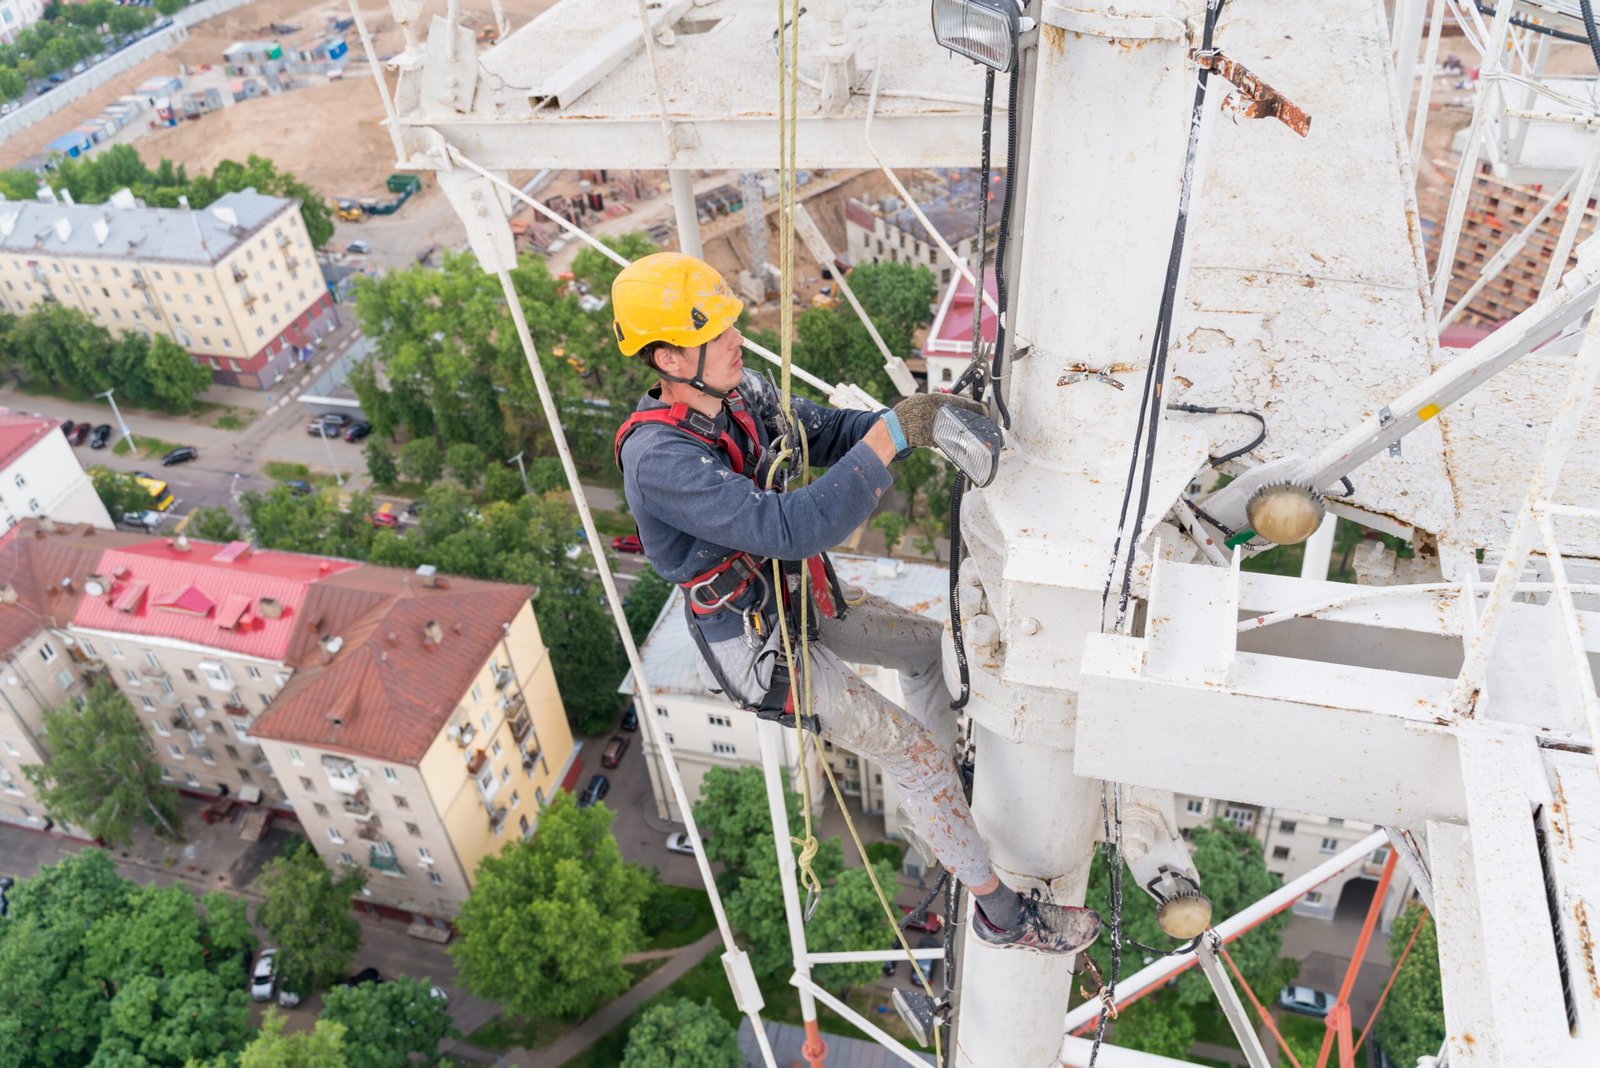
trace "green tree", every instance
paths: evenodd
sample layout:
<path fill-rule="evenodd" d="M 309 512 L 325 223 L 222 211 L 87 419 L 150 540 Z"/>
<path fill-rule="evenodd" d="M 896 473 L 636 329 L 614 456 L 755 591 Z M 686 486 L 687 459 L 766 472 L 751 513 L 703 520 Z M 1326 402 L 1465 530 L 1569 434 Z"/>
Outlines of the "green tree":
<path fill-rule="evenodd" d="M 165 16 L 169 16 L 184 8 L 188 4 L 189 0 L 156 0 L 155 5 L 156 10 Z"/>
<path fill-rule="evenodd" d="M 621 1068 L 738 1068 L 743 1063 L 739 1052 L 736 1031 L 708 1001 L 701 1005 L 682 998 L 654 1005 L 646 1010 L 632 1027 Z"/>
<path fill-rule="evenodd" d="M 609 300 L 611 284 L 623 267 L 593 248 L 585 246 L 576 255 L 572 263 L 572 272 L 575 278 L 587 284 L 592 294 Z M 602 237 L 600 242 L 615 251 L 629 262 L 661 250 L 644 232 L 633 231 L 619 235 Z"/>
<path fill-rule="evenodd" d="M 246 903 L 225 893 L 214 891 L 200 898 L 204 913 L 202 921 L 202 937 L 207 967 L 221 977 L 227 985 L 241 988 L 247 976 L 247 963 L 257 946 L 257 939 L 249 922 Z"/>
<path fill-rule="evenodd" d="M 483 498 L 489 501 L 515 502 L 524 493 L 521 477 L 516 470 L 503 464 L 495 464 L 487 467 L 484 472 L 483 485 Z"/>
<path fill-rule="evenodd" d="M 256 541 L 265 548 L 366 560 L 373 542 L 373 528 L 366 517 L 372 512 L 372 499 L 362 492 L 352 495 L 347 509 L 328 494 L 295 495 L 287 486 L 278 485 L 266 492 L 250 491 L 241 496 L 241 506 Z"/>
<path fill-rule="evenodd" d="M 333 988 L 325 997 L 321 1019 L 345 1027 L 345 1055 L 349 1068 L 403 1068 L 412 1063 L 412 1053 L 431 1060 L 440 1041 L 460 1035 L 441 1000 L 433 996 L 428 980 L 405 977 L 385 983 Z"/>
<path fill-rule="evenodd" d="M 212 373 L 199 363 L 183 348 L 167 337 L 158 335 L 151 339 L 145 369 L 145 378 L 148 394 L 138 400 L 145 406 L 165 411 L 188 412 L 200 396 L 212 383 Z"/>
<path fill-rule="evenodd" d="M 312 1031 L 289 1034 L 284 1033 L 285 1019 L 276 1009 L 269 1008 L 264 1015 L 259 1035 L 242 1051 L 238 1061 L 239 1068 L 349 1068 L 344 1027 L 336 1022 L 319 1019 Z M 197 1065 L 192 1068 L 226 1068 L 221 1063 Z"/>
<path fill-rule="evenodd" d="M 102 678 L 93 685 L 85 699 L 45 713 L 43 726 L 46 746 L 52 756 L 48 763 L 23 768 L 48 811 L 64 821 L 85 829 L 92 837 L 116 844 L 129 844 L 135 822 L 146 823 L 168 838 L 182 839 L 175 791 L 163 783 L 161 766 L 151 754 L 147 732 L 122 693 L 110 682 Z"/>
<path fill-rule="evenodd" d="M 240 539 L 242 533 L 235 518 L 223 506 L 201 506 L 192 513 L 186 532 L 191 535 L 202 539 L 225 542 L 229 542 Z"/>
<path fill-rule="evenodd" d="M 91 480 L 102 502 L 113 519 L 118 521 L 126 513 L 143 511 L 149 508 L 151 499 L 147 490 L 139 484 L 135 477 L 125 473 L 115 472 L 103 467 L 96 466 L 89 469 Z"/>
<path fill-rule="evenodd" d="M 1388 950 L 1390 959 L 1398 961 L 1413 933 L 1421 925 L 1410 953 L 1395 980 L 1372 1033 L 1395 1064 L 1414 1064 L 1419 1057 L 1435 1055 L 1445 1039 L 1444 1011 L 1436 927 L 1423 907 L 1414 903 L 1395 918 L 1389 937 Z"/>
<path fill-rule="evenodd" d="M 139 30 L 154 21 L 154 17 L 148 9 L 133 7 L 115 7 L 109 14 L 106 22 L 111 33 L 121 36 Z"/>
<path fill-rule="evenodd" d="M 110 1003 L 101 1043 L 90 1068 L 117 1066 L 177 1066 L 238 1049 L 248 1034 L 250 1010 L 247 993 L 238 985 L 228 986 L 216 975 L 203 971 L 189 971 L 170 977 L 136 976 L 120 987 Z"/>
<path fill-rule="evenodd" d="M 775 856 L 771 843 L 772 824 L 763 774 L 759 767 L 746 766 L 735 769 L 718 767 L 709 768 L 702 780 L 700 798 L 692 804 L 696 822 L 704 838 L 707 858 L 711 863 L 721 863 L 727 876 L 738 879 L 757 872 L 767 856 Z M 785 788 L 784 798 L 790 824 L 798 826 L 801 816 L 799 795 Z"/>
<path fill-rule="evenodd" d="M 386 444 L 380 439 L 375 437 L 369 439 L 364 451 L 368 472 L 375 486 L 392 486 L 398 478 L 398 467 Z"/>
<path fill-rule="evenodd" d="M 647 566 L 635 577 L 624 599 L 624 608 L 631 634 L 636 644 L 642 643 L 672 592 L 673 586 L 657 574 L 653 568 Z"/>
<path fill-rule="evenodd" d="M 620 961 L 640 944 L 639 909 L 649 892 L 649 880 L 640 869 L 623 861 L 611 832 L 612 814 L 602 805 L 580 810 L 569 793 L 560 792 L 541 818 L 538 834 L 531 840 L 515 842 L 479 863 L 475 885 L 455 920 L 459 936 L 449 950 L 469 991 L 499 1002 L 515 1015 L 573 1019 L 627 990 L 631 979 Z"/>
<path fill-rule="evenodd" d="M 568 718 L 577 734 L 589 734 L 606 728 L 622 702 L 616 688 L 627 671 L 626 658 L 608 608 L 601 606 L 602 590 L 598 582 L 585 580 L 582 584 L 566 587 L 569 595 L 562 598 L 562 625 L 543 631 Z"/>
<path fill-rule="evenodd" d="M 427 485 L 437 482 L 443 473 L 444 461 L 436 441 L 430 437 L 421 437 L 406 443 L 400 447 L 397 457 L 397 466 L 402 475 L 409 480 Z"/>
<path fill-rule="evenodd" d="M 483 478 L 486 458 L 482 449 L 470 442 L 462 442 L 449 446 L 444 458 L 444 465 L 462 486 L 469 488 L 475 488 Z"/>
<path fill-rule="evenodd" d="M 801 313 L 796 322 L 795 362 L 829 382 L 854 382 L 885 403 L 899 395 L 883 369 L 883 358 L 860 319 L 848 304 L 830 308 L 810 308 Z M 849 283 L 891 352 L 903 356 L 910 352 L 913 332 L 929 321 L 937 282 L 927 267 L 895 263 L 864 264 L 850 271 Z"/>
<path fill-rule="evenodd" d="M 359 924 L 352 913 L 351 900 L 366 884 L 367 876 L 364 867 L 351 867 L 336 876 L 313 849 L 305 847 L 274 859 L 265 867 L 257 883 L 264 897 L 256 917 L 280 949 L 280 982 L 304 996 L 346 973 L 362 940 Z"/>
<path fill-rule="evenodd" d="M 909 524 L 903 515 L 892 511 L 884 511 L 874 516 L 870 522 L 870 527 L 883 535 L 885 542 L 885 553 L 891 556 L 904 537 Z"/>

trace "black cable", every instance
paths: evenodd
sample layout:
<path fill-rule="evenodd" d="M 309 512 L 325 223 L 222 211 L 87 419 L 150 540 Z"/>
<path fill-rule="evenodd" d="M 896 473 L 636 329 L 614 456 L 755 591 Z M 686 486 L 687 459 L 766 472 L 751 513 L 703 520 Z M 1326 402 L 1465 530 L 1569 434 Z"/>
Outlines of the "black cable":
<path fill-rule="evenodd" d="M 966 477 L 958 472 L 951 491 L 949 523 L 950 539 L 949 564 L 950 614 L 952 625 L 952 644 L 960 682 L 960 694 L 951 703 L 952 710 L 958 711 L 964 708 L 970 698 L 970 680 L 968 662 L 965 653 L 960 611 L 959 582 L 959 569 L 961 554 L 960 523 L 960 507 L 966 481 Z"/>
<path fill-rule="evenodd" d="M 925 915 L 933 901 L 944 888 L 949 875 L 949 870 L 941 868 L 938 877 L 929 892 L 922 898 L 918 905 L 905 915 L 899 925 L 902 930 L 906 929 L 913 917 L 919 914 Z"/>
<path fill-rule="evenodd" d="M 1512 25 L 1546 36 L 1571 43 L 1584 44 L 1591 44 L 1588 38 L 1533 22 L 1524 17 L 1513 15 L 1510 21 Z M 1479 12 L 1493 18 L 1497 13 L 1495 8 L 1478 0 L 1476 7 Z"/>
<path fill-rule="evenodd" d="M 997 324 L 996 338 L 991 367 L 991 377 L 994 384 L 994 399 L 1003 429 L 1010 430 L 1011 418 L 1000 383 L 1004 372 L 1009 309 L 1008 300 L 1008 282 L 1005 271 L 1016 170 L 1018 133 L 1018 116 L 1021 80 L 1015 68 L 1008 77 L 1008 131 L 1005 192 L 1002 201 L 996 252 Z"/>
<path fill-rule="evenodd" d="M 982 318 L 986 265 L 986 242 L 988 191 L 991 173 L 992 119 L 993 95 L 995 71 L 987 67 L 986 71 L 981 132 L 981 148 L 979 218 L 977 234 L 978 264 L 974 285 L 974 301 L 971 352 L 969 363 L 950 390 L 951 394 L 959 394 L 970 385 L 974 399 L 981 401 L 986 383 L 982 371 Z"/>
<path fill-rule="evenodd" d="M 1136 552 L 1151 488 L 1163 385 L 1186 234 L 1190 199 L 1210 70 L 1202 65 L 1197 74 L 1177 217 L 1143 392 L 1143 396 L 1110 565 L 1102 597 L 1102 627 L 1116 570 L 1135 480 L 1143 459 L 1137 506 L 1133 514 L 1129 548 L 1120 585 L 1116 626 L 1120 627 L 1130 598 Z M 1212 50 L 1215 27 L 1226 0 L 1208 0 L 1201 49 L 1204 53 Z M 1142 458 L 1139 444 L 1143 440 Z"/>
<path fill-rule="evenodd" d="M 1228 461 L 1251 452 L 1263 442 L 1267 434 L 1267 425 L 1263 414 L 1254 410 L 1225 406 L 1205 406 L 1186 404 L 1175 404 L 1168 406 L 1171 410 L 1189 413 L 1223 415 L 1243 415 L 1257 420 L 1260 426 L 1259 434 L 1246 445 L 1211 459 L 1208 466 L 1215 468 Z"/>
<path fill-rule="evenodd" d="M 1600 30 L 1597 30 L 1595 17 L 1590 0 L 1579 0 L 1579 4 L 1590 50 L 1598 69 L 1600 69 Z"/>

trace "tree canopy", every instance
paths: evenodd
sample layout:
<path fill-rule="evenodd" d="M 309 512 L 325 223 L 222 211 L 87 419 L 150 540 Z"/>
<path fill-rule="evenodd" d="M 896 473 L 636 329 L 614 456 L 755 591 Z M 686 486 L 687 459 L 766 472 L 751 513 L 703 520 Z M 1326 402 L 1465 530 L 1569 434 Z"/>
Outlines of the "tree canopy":
<path fill-rule="evenodd" d="M 500 1002 L 513 1014 L 571 1019 L 624 992 L 632 980 L 620 962 L 641 943 L 639 911 L 651 888 L 644 871 L 623 861 L 611 831 L 612 813 L 602 805 L 580 809 L 569 793 L 561 792 L 543 814 L 535 838 L 512 843 L 480 863 L 474 887 L 455 919 L 459 937 L 449 948 L 463 982 L 474 994 Z"/>
<path fill-rule="evenodd" d="M 279 949 L 279 983 L 303 997 L 345 975 L 361 942 L 360 926 L 352 912 L 351 900 L 366 885 L 366 869 L 353 865 L 335 874 L 308 844 L 268 862 L 256 884 L 265 897 L 256 915 Z"/>
<path fill-rule="evenodd" d="M 882 402 L 891 403 L 899 394 L 883 369 L 884 360 L 859 317 L 848 304 L 807 309 L 797 317 L 794 359 L 797 364 L 828 382 L 854 382 Z M 898 263 L 859 265 L 849 273 L 848 282 L 891 352 L 903 357 L 911 353 L 913 332 L 929 322 L 937 282 L 929 268 Z"/>
<path fill-rule="evenodd" d="M 684 999 L 677 999 L 652 1006 L 645 1011 L 631 1029 L 621 1068 L 738 1068 L 743 1063 L 738 1049 L 736 1029 L 708 1002 L 697 1003 Z"/>
<path fill-rule="evenodd" d="M 114 335 L 79 309 L 48 301 L 23 315 L 0 318 L 0 357 L 11 370 L 31 380 L 94 394 L 114 388 L 123 405 L 169 411 L 189 411 L 212 381 L 211 373 L 171 339 L 131 331 Z"/>
<path fill-rule="evenodd" d="M 339 1023 L 320 1018 L 311 1032 L 285 1033 L 285 1019 L 275 1008 L 269 1008 L 264 1015 L 260 1032 L 241 1053 L 238 1063 L 240 1068 L 349 1068 L 344 1027 Z M 227 1068 L 225 1061 L 213 1064 L 195 1065 L 190 1068 Z"/>
<path fill-rule="evenodd" d="M 45 743 L 52 756 L 48 763 L 26 766 L 23 771 L 38 788 L 40 799 L 52 815 L 88 831 L 94 838 L 117 844 L 129 843 L 134 825 L 143 822 L 169 838 L 181 838 L 181 822 L 177 811 L 175 790 L 163 782 L 161 766 L 149 750 L 148 733 L 123 694 L 109 680 L 99 679 L 83 699 L 45 713 L 43 725 Z"/>
<path fill-rule="evenodd" d="M 1395 918 L 1389 935 L 1388 952 L 1391 960 L 1397 961 L 1415 930 L 1417 935 L 1409 956 L 1397 976 L 1374 1028 L 1373 1035 L 1396 1065 L 1414 1064 L 1419 1057 L 1436 1055 L 1445 1038 L 1444 1010 L 1436 928 L 1422 905 L 1413 904 Z"/>
<path fill-rule="evenodd" d="M 412 1063 L 412 1053 L 431 1059 L 443 1039 L 459 1036 L 442 1000 L 432 995 L 429 981 L 402 976 L 381 984 L 367 983 L 349 987 L 336 987 L 326 994 L 320 1020 L 343 1026 L 345 1034 L 345 1057 L 348 1068 L 403 1068 Z"/>

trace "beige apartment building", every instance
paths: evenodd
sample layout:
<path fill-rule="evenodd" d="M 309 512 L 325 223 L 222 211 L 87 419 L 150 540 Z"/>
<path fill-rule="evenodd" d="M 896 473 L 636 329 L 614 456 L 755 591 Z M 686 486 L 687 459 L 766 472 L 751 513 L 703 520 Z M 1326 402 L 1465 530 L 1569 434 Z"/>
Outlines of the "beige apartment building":
<path fill-rule="evenodd" d="M 301 358 L 303 350 L 337 326 L 337 318 L 296 201 L 263 195 L 249 189 L 224 195 L 204 210 L 145 208 L 125 189 L 101 205 L 79 205 L 54 198 L 23 202 L 0 201 L 0 308 L 21 314 L 51 301 L 78 309 L 109 330 L 169 337 L 194 355 L 223 384 L 269 389 Z"/>
<path fill-rule="evenodd" d="M 528 837 L 567 771 L 575 750 L 527 588 L 314 557 L 176 538 L 170 539 L 28 520 L 0 540 L 0 631 L 6 662 L 0 716 L 0 819 L 46 829 L 50 820 L 20 769 L 49 759 L 41 738 L 43 712 L 83 692 L 97 674 L 113 680 L 145 724 L 167 781 L 198 796 L 230 796 L 295 816 L 329 864 L 359 864 L 370 868 L 370 905 L 436 927 L 464 901 L 478 861 L 517 836 Z"/>

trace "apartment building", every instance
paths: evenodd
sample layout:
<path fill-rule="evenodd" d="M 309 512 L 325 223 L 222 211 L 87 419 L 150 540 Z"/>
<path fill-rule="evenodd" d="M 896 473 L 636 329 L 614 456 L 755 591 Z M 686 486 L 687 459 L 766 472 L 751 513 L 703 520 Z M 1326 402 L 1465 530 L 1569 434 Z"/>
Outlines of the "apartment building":
<path fill-rule="evenodd" d="M 45 186 L 41 201 L 0 202 L 0 308 L 21 314 L 51 301 L 78 309 L 109 330 L 168 337 L 193 354 L 223 384 L 265 389 L 282 379 L 309 344 L 338 325 L 332 298 L 326 289 L 296 201 L 258 194 L 252 189 L 226 194 L 204 210 L 145 208 L 124 188 L 102 205 L 76 205 L 67 197 L 59 201 Z"/>
<path fill-rule="evenodd" d="M 20 31 L 38 21 L 42 14 L 45 6 L 44 0 L 0 0 L 0 44 L 9 44 L 13 42 Z"/>
<path fill-rule="evenodd" d="M 876 201 L 853 199 L 846 202 L 845 216 L 848 256 L 851 264 L 894 262 L 925 266 L 934 273 L 941 287 L 948 286 L 955 273 L 922 223 L 904 202 L 892 196 Z M 984 192 L 981 172 L 971 169 L 941 169 L 923 172 L 912 181 L 909 189 L 927 220 L 963 262 L 973 263 L 976 255 L 980 209 Z M 993 250 L 998 233 L 999 207 L 1005 191 L 1004 172 L 992 174 L 989 188 L 990 206 L 987 221 L 987 247 Z"/>
<path fill-rule="evenodd" d="M 20 767 L 49 760 L 39 738 L 43 712 L 82 692 L 95 674 L 112 679 L 144 722 L 168 782 L 203 796 L 228 795 L 295 815 L 328 863 L 363 864 L 372 870 L 371 904 L 437 926 L 465 900 L 477 862 L 516 835 L 530 836 L 573 759 L 574 746 L 527 588 L 278 552 L 254 551 L 243 541 L 225 545 L 26 521 L 0 543 L 0 573 L 13 576 L 0 590 L 0 633 L 9 666 L 0 718 L 0 818 L 42 827 L 47 819 Z"/>
<path fill-rule="evenodd" d="M 736 767 L 760 762 L 757 720 L 706 689 L 698 674 L 698 652 L 684 622 L 681 593 L 675 592 L 659 615 L 640 653 L 657 703 L 658 724 L 672 746 L 688 796 L 697 798 L 706 772 L 713 767 Z M 943 621 L 947 612 L 948 574 L 943 568 L 900 560 L 840 554 L 831 555 L 842 585 L 874 593 L 919 614 Z M 825 755 L 843 794 L 866 814 L 882 816 L 886 833 L 898 838 L 899 789 L 872 760 L 825 742 Z M 681 815 L 671 793 L 660 751 L 648 735 L 642 740 L 658 817 L 681 822 Z M 904 703 L 898 673 L 880 666 L 852 664 L 852 668 L 890 701 Z M 831 800 L 831 791 L 811 752 L 807 754 L 814 808 L 819 813 Z M 799 792 L 802 782 L 792 732 L 784 732 L 784 757 L 791 787 Z M 635 693 L 631 672 L 619 688 L 625 693 Z"/>
<path fill-rule="evenodd" d="M 113 523 L 92 483 L 60 429 L 61 420 L 11 413 L 0 407 L 0 535 L 8 531 L 22 518 L 46 516 L 63 523 L 88 523 L 108 529 Z"/>

